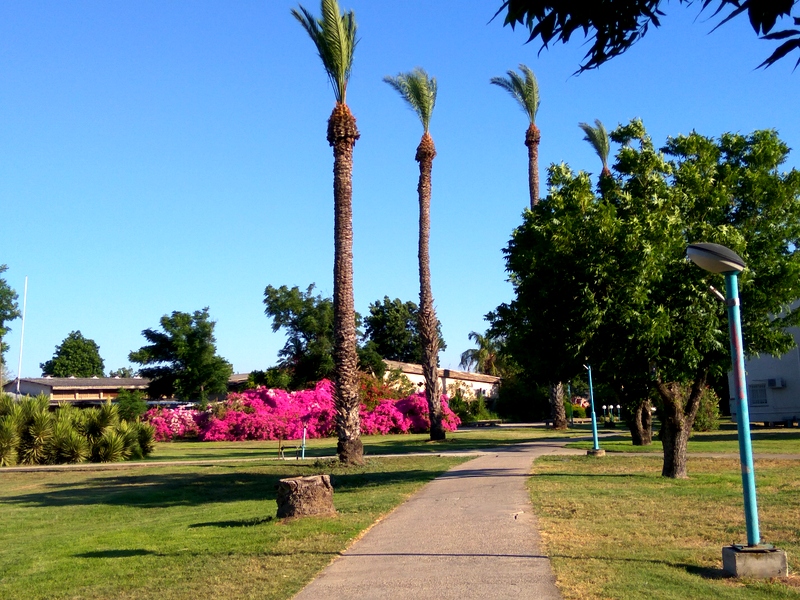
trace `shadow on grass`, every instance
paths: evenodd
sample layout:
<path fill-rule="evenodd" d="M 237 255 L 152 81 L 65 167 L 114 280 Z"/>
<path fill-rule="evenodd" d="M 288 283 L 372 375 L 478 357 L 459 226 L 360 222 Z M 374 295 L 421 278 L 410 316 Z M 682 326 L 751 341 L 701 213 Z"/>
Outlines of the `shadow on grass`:
<path fill-rule="evenodd" d="M 688 573 L 707 579 L 715 580 L 728 578 L 728 576 L 722 569 L 706 567 L 684 563 L 678 563 L 662 560 L 641 558 L 597 556 L 575 556 L 560 554 L 554 554 L 550 558 L 561 558 L 578 561 L 583 561 L 591 559 L 609 562 L 622 562 L 640 564 L 649 564 L 665 566 L 686 571 Z"/>
<path fill-rule="evenodd" d="M 0 499 L 0 504 L 13 504 L 48 507 L 52 506 L 103 505 L 149 507 L 195 506 L 210 503 L 224 503 L 253 500 L 275 500 L 278 480 L 282 478 L 316 474 L 324 471 L 314 467 L 298 465 L 293 467 L 287 465 L 283 471 L 265 473 L 237 470 L 218 466 L 213 468 L 216 472 L 197 472 L 154 474 L 130 474 L 110 476 L 99 475 L 77 483 L 62 484 L 58 483 L 47 484 L 48 491 L 10 496 Z M 331 478 L 335 491 L 343 492 L 369 486 L 374 487 L 401 483 L 426 482 L 438 475 L 440 471 L 412 470 L 390 472 L 334 473 Z"/>
<path fill-rule="evenodd" d="M 246 519 L 247 520 L 209 522 L 192 524 L 187 527 L 192 528 L 215 527 L 219 528 L 248 527 L 255 526 L 274 521 L 274 519 L 271 515 L 266 517 Z"/>
<path fill-rule="evenodd" d="M 143 549 L 117 549 L 115 550 L 93 551 L 83 553 L 75 554 L 75 558 L 123 558 L 139 556 L 154 555 L 160 555 L 159 553 Z"/>

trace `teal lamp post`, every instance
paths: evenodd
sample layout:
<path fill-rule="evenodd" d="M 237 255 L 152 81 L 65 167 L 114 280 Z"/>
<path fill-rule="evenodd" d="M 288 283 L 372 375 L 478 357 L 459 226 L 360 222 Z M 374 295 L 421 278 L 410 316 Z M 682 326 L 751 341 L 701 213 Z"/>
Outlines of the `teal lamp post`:
<path fill-rule="evenodd" d="M 599 445 L 597 426 L 594 402 L 593 391 L 592 374 L 590 365 L 584 365 L 584 367 L 588 372 L 591 420 L 592 425 L 593 443 L 593 448 L 587 451 L 587 455 L 600 457 L 605 455 L 605 450 L 601 449 Z"/>
<path fill-rule="evenodd" d="M 745 267 L 744 260 L 726 246 L 710 243 L 695 243 L 688 246 L 687 255 L 696 265 L 710 272 L 724 275 L 725 282 L 734 385 L 735 400 L 737 408 L 737 428 L 742 478 L 745 516 L 747 535 L 747 545 L 735 545 L 723 548 L 723 569 L 733 575 L 752 577 L 774 577 L 787 571 L 786 555 L 769 545 L 761 545 L 760 537 L 750 427 L 749 410 L 745 374 L 738 285 L 738 275 Z M 782 569 L 780 564 L 782 556 Z"/>

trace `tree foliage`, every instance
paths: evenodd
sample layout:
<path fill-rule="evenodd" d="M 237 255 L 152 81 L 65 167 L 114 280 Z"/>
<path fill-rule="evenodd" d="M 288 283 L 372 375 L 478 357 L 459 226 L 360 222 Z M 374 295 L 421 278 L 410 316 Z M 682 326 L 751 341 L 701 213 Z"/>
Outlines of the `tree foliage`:
<path fill-rule="evenodd" d="M 18 296 L 16 292 L 9 286 L 4 278 L 0 276 L 0 366 L 4 361 L 4 356 L 9 346 L 5 343 L 4 339 L 9 331 L 7 324 L 21 316 L 17 302 Z M 6 272 L 8 268 L 4 263 L 0 267 L 0 275 Z"/>
<path fill-rule="evenodd" d="M 476 343 L 476 347 L 465 351 L 461 354 L 460 367 L 470 370 L 474 368 L 475 372 L 495 376 L 503 376 L 509 371 L 504 350 L 504 338 L 493 336 L 490 331 L 483 335 L 473 331 L 469 333 L 468 338 Z"/>
<path fill-rule="evenodd" d="M 104 362 L 99 353 L 99 346 L 92 340 L 84 337 L 80 331 L 72 331 L 56 348 L 53 358 L 39 365 L 43 374 L 55 377 L 104 377 Z"/>
<path fill-rule="evenodd" d="M 532 0 L 505 0 L 495 16 L 505 12 L 504 25 L 516 26 L 521 25 L 530 31 L 529 42 L 538 38 L 542 43 L 542 48 L 547 48 L 552 41 L 568 42 L 574 33 L 582 32 L 590 47 L 578 72 L 595 68 L 626 51 L 647 33 L 650 26 L 659 27 L 665 14 L 661 9 L 667 3 L 662 0 L 609 0 L 602 2 L 576 2 Z M 746 12 L 754 32 L 766 40 L 784 40 L 760 66 L 769 66 L 793 51 L 800 51 L 800 30 L 791 28 L 772 32 L 779 19 L 791 18 L 795 26 L 800 25 L 800 18 L 791 16 L 797 0 L 678 0 L 681 5 L 701 4 L 701 11 L 712 5 L 717 5 L 713 16 L 725 14 L 717 27 Z"/>
<path fill-rule="evenodd" d="M 191 314 L 177 311 L 160 319 L 161 331 L 147 329 L 141 332 L 149 344 L 129 354 L 129 361 L 143 366 L 138 370 L 142 376 L 150 379 L 148 394 L 151 398 L 170 397 L 205 402 L 210 394 L 225 394 L 232 369 L 231 364 L 216 354 L 214 331 L 215 322 L 211 321 L 207 307 Z"/>
<path fill-rule="evenodd" d="M 726 245 L 743 257 L 748 266 L 741 277 L 742 318 L 747 352 L 782 354 L 794 343 L 784 328 L 800 322 L 800 311 L 791 311 L 791 303 L 800 297 L 800 253 L 794 251 L 800 241 L 800 172 L 780 172 L 789 150 L 774 131 L 758 131 L 750 135 L 724 134 L 716 140 L 694 133 L 669 139 L 661 151 L 655 149 L 641 122 L 635 121 L 612 132 L 612 140 L 622 145 L 615 164 L 613 184 L 596 196 L 587 173 L 575 173 L 563 164 L 550 168 L 550 193 L 513 233 L 505 254 L 517 298 L 490 314 L 495 332 L 506 336 L 509 351 L 519 364 L 540 378 L 567 380 L 581 372 L 584 361 L 591 362 L 597 380 L 604 382 L 631 408 L 657 391 L 665 437 L 665 476 L 686 476 L 680 449 L 691 428 L 707 378 L 730 368 L 726 307 L 708 292 L 708 286 L 722 287 L 722 276 L 709 274 L 684 259 L 687 244 L 704 240 Z"/>
<path fill-rule="evenodd" d="M 296 389 L 325 378 L 330 378 L 334 371 L 333 349 L 334 341 L 333 305 L 331 298 L 325 298 L 320 294 L 314 295 L 315 284 L 311 283 L 304 292 L 296 286 L 289 288 L 285 285 L 278 288 L 268 285 L 264 293 L 265 314 L 272 319 L 272 330 L 276 332 L 283 329 L 287 337 L 285 345 L 278 353 L 280 360 L 279 366 L 289 369 L 292 374 L 291 388 Z"/>
<path fill-rule="evenodd" d="M 386 295 L 382 301 L 376 301 L 369 306 L 369 315 L 364 318 L 365 332 L 365 339 L 368 344 L 372 343 L 376 352 L 385 359 L 416 364 L 421 364 L 423 357 L 422 342 L 419 329 L 419 309 L 416 303 L 410 301 L 404 302 L 398 298 L 391 300 Z M 446 344 L 441 334 L 441 327 L 439 323 L 438 333 L 439 337 L 439 350 L 446 350 Z"/>

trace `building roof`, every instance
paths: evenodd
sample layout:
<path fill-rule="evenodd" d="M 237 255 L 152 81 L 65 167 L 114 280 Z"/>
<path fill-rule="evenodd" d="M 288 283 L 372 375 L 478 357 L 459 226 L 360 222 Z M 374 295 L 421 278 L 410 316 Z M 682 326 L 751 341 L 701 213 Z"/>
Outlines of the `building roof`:
<path fill-rule="evenodd" d="M 438 376 L 453 379 L 458 379 L 485 383 L 494 385 L 500 382 L 500 377 L 477 373 L 448 369 L 438 368 Z M 423 375 L 422 365 L 407 363 L 397 361 L 383 360 L 389 370 L 394 370 L 399 369 L 405 373 L 410 373 L 419 375 Z"/>
<path fill-rule="evenodd" d="M 102 389 L 115 390 L 123 388 L 145 389 L 149 383 L 149 379 L 138 377 L 131 378 L 107 377 L 78 378 L 74 377 L 63 378 L 57 377 L 44 377 L 40 378 L 22 378 L 20 382 L 27 382 L 49 387 L 53 390 L 74 389 Z M 12 385 L 16 386 L 16 380 L 12 380 L 6 385 Z"/>

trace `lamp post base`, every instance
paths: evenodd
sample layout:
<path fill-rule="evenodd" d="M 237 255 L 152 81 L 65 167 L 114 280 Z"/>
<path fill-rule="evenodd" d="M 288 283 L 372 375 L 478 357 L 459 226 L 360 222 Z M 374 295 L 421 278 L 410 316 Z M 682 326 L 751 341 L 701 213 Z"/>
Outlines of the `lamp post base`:
<path fill-rule="evenodd" d="M 597 457 L 601 457 L 605 456 L 606 452 L 604 449 L 591 449 L 587 451 L 587 455 Z"/>
<path fill-rule="evenodd" d="M 722 548 L 723 571 L 730 576 L 740 578 L 750 578 L 763 579 L 775 577 L 784 577 L 788 575 L 787 557 L 785 552 L 770 545 L 747 546 L 733 545 Z"/>

